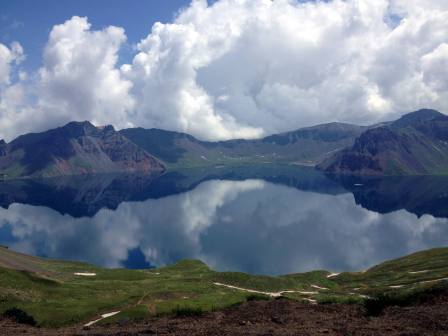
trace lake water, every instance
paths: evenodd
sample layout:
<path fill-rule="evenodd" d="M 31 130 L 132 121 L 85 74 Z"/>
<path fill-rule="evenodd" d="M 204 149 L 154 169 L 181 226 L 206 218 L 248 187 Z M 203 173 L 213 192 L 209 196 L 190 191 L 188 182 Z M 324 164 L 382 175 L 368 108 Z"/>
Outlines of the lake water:
<path fill-rule="evenodd" d="M 313 169 L 290 166 L 275 167 L 266 165 L 256 167 L 196 169 L 167 173 L 161 176 L 121 175 L 108 175 L 0 182 L 0 243 L 18 251 L 45 257 L 83 261 L 107 267 L 145 268 L 170 264 L 185 258 L 200 259 L 216 270 L 226 270 L 275 275 L 321 269 L 336 271 L 361 270 L 383 261 L 429 248 L 448 246 L 448 177 L 329 178 Z"/>

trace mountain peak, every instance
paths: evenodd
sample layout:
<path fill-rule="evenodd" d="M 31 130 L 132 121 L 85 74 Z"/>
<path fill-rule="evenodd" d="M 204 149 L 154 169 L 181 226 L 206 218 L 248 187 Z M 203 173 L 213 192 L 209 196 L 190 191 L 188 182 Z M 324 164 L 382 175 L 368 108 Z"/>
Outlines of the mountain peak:
<path fill-rule="evenodd" d="M 61 128 L 72 128 L 89 127 L 95 127 L 92 123 L 86 120 L 84 121 L 73 121 L 68 123 Z"/>
<path fill-rule="evenodd" d="M 91 122 L 87 121 L 74 121 L 65 125 L 61 129 L 69 132 L 71 136 L 76 136 L 85 135 L 90 136 L 99 135 L 106 132 L 115 132 L 115 128 L 111 125 L 95 126 Z"/>
<path fill-rule="evenodd" d="M 413 124 L 421 122 L 433 120 L 437 118 L 443 117 L 446 116 L 442 113 L 432 109 L 421 109 L 404 115 L 399 119 L 395 121 L 392 125 L 398 127 L 406 127 Z"/>
<path fill-rule="evenodd" d="M 113 125 L 105 125 L 101 126 L 98 126 L 97 129 L 104 131 L 115 131 L 115 127 L 114 129 Z"/>
<path fill-rule="evenodd" d="M 59 129 L 68 135 L 70 136 L 68 137 L 90 136 L 98 134 L 101 130 L 88 121 L 72 121 Z"/>
<path fill-rule="evenodd" d="M 356 139 L 353 146 L 335 154 L 317 166 L 329 173 L 339 174 L 382 175 L 409 175 L 446 174 L 446 168 L 448 164 L 448 147 L 446 143 L 447 138 L 448 116 L 434 110 L 423 109 L 405 115 L 396 121 L 389 125 L 369 129 Z"/>
<path fill-rule="evenodd" d="M 23 135 L 13 141 L 10 145 L 0 146 L 0 171 L 13 171 L 14 175 L 7 175 L 14 177 L 51 177 L 55 176 L 104 173 L 153 172 L 161 173 L 165 167 L 155 158 L 114 130 L 113 126 L 109 125 L 100 127 L 96 127 L 87 121 L 71 122 L 64 126 L 39 133 L 32 133 Z"/>

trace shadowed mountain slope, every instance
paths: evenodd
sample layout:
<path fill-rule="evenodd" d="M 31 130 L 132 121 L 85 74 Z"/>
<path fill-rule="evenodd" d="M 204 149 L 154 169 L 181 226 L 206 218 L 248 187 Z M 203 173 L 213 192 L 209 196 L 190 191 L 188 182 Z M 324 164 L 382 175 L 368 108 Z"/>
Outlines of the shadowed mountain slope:
<path fill-rule="evenodd" d="M 318 168 L 333 174 L 385 175 L 437 175 L 448 174 L 448 116 L 433 110 L 421 110 L 408 114 L 396 121 L 387 125 L 370 129 L 361 134 L 355 141 L 353 146 L 338 153 L 319 164 Z"/>
<path fill-rule="evenodd" d="M 0 174 L 10 178 L 36 176 L 43 177 L 84 174 L 89 173 L 134 172 L 162 172 L 165 168 L 158 160 L 120 134 L 111 126 L 97 127 L 87 122 L 72 122 L 62 127 L 39 133 L 26 134 L 19 137 L 8 144 L 0 143 Z"/>

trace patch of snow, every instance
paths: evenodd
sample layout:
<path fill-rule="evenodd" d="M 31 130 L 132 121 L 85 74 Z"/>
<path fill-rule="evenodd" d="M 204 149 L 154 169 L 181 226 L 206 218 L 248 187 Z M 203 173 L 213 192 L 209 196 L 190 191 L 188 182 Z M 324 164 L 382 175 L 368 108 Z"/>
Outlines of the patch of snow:
<path fill-rule="evenodd" d="M 98 275 L 95 273 L 79 272 L 75 272 L 74 275 L 81 276 L 92 277 Z"/>
<path fill-rule="evenodd" d="M 322 287 L 315 285 L 311 285 L 311 287 L 322 290 L 330 290 L 328 288 Z"/>
<path fill-rule="evenodd" d="M 96 320 L 91 321 L 83 326 L 88 327 L 89 327 L 94 324 L 104 319 L 115 315 L 119 313 L 120 313 L 120 311 L 116 311 L 116 312 L 107 313 L 100 316 L 102 317 Z"/>
<path fill-rule="evenodd" d="M 371 299 L 371 297 L 366 295 L 359 295 L 359 297 L 366 299 Z"/>
<path fill-rule="evenodd" d="M 265 295 L 276 298 L 281 296 L 286 293 L 299 293 L 305 295 L 315 295 L 319 293 L 317 292 L 307 292 L 292 290 L 288 290 L 277 292 L 267 292 L 250 289 L 243 288 L 235 286 L 223 284 L 221 283 L 215 282 L 214 285 L 226 287 L 232 289 L 234 289 L 248 292 L 252 293 L 256 293 Z M 304 298 L 304 300 L 306 300 L 310 302 L 316 303 L 316 301 L 311 299 L 308 299 Z"/>
<path fill-rule="evenodd" d="M 326 276 L 328 277 L 326 278 L 330 278 L 338 276 L 340 273 L 332 273 Z"/>
<path fill-rule="evenodd" d="M 215 282 L 214 285 L 226 287 L 231 289 L 235 289 L 252 293 L 256 293 L 265 295 L 273 297 L 279 297 L 285 292 L 267 292 L 249 289 L 247 289 L 235 286 L 223 284 L 221 283 Z"/>
<path fill-rule="evenodd" d="M 440 278 L 442 279 L 438 279 L 430 280 L 422 281 L 419 283 L 430 283 L 435 282 L 444 281 L 448 280 L 448 278 Z"/>

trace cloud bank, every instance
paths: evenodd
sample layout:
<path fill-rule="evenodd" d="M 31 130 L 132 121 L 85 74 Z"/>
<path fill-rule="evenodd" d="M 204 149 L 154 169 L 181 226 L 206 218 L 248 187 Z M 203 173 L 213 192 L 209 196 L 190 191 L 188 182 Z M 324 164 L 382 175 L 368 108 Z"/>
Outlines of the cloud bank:
<path fill-rule="evenodd" d="M 396 118 L 403 113 L 426 107 L 448 112 L 448 3 L 443 0 L 341 0 L 302 2 L 295 0 L 219 0 L 209 6 L 205 0 L 195 0 L 170 23 L 155 23 L 146 38 L 135 44 L 135 55 L 129 64 L 119 63 L 119 54 L 126 37 L 124 29 L 110 26 L 100 30 L 93 30 L 86 18 L 75 17 L 52 28 L 43 56 L 43 65 L 30 79 L 18 75 L 12 80 L 12 75 L 19 72 L 23 51 L 19 44 L 9 47 L 0 44 L 0 136 L 9 139 L 23 132 L 40 130 L 73 120 L 90 120 L 98 124 L 112 124 L 118 128 L 134 126 L 162 128 L 187 132 L 204 139 L 252 138 L 324 122 L 337 121 L 367 124 Z"/>

